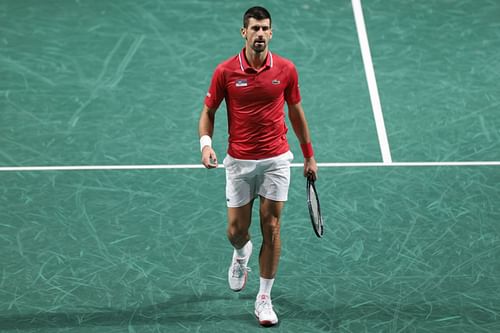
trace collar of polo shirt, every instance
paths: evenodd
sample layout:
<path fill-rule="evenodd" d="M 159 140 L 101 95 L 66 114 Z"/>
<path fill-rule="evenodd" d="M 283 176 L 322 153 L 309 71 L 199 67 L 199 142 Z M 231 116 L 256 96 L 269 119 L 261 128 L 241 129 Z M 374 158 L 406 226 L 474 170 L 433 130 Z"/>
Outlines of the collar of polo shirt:
<path fill-rule="evenodd" d="M 245 55 L 245 48 L 243 48 L 241 52 L 240 52 L 238 56 L 240 67 L 243 72 L 260 72 L 265 69 L 268 68 L 272 68 L 273 66 L 273 57 L 271 52 L 269 50 L 267 56 L 265 65 L 261 67 L 261 68 L 257 70 L 250 66 L 247 61 Z"/>

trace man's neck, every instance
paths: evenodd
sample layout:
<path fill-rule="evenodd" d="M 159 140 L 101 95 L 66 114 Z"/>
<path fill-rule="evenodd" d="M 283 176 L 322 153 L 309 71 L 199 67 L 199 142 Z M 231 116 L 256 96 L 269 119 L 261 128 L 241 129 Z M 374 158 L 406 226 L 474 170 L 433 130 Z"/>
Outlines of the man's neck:
<path fill-rule="evenodd" d="M 249 48 L 246 48 L 245 53 L 246 59 L 251 67 L 257 70 L 264 66 L 267 57 L 268 51 L 268 49 L 262 52 L 258 52 L 258 53 Z"/>

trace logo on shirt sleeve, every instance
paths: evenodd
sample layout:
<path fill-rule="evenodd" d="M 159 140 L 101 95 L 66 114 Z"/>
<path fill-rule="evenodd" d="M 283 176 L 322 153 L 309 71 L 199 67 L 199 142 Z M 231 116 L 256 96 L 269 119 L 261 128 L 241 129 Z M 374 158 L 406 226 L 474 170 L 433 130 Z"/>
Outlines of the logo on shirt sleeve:
<path fill-rule="evenodd" d="M 280 80 L 278 80 L 274 79 L 273 81 L 272 79 L 272 84 L 275 85 L 276 85 L 280 84 Z"/>
<path fill-rule="evenodd" d="M 248 86 L 248 83 L 246 79 L 239 79 L 238 81 L 237 79 L 235 83 L 236 87 L 244 87 Z"/>

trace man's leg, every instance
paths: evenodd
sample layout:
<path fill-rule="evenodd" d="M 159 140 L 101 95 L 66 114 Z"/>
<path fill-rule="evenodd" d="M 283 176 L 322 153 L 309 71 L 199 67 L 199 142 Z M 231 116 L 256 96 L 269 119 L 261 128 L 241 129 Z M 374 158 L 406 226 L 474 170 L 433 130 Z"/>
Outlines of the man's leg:
<path fill-rule="evenodd" d="M 241 207 L 228 207 L 228 221 L 227 236 L 234 248 L 232 261 L 228 271 L 228 280 L 230 287 L 233 291 L 240 291 L 245 287 L 249 270 L 247 266 L 252 250 L 252 244 L 250 240 L 249 229 L 251 222 L 251 217 L 253 202 L 253 200 Z"/>
<path fill-rule="evenodd" d="M 266 279 L 274 279 L 277 271 L 281 249 L 280 232 L 280 224 L 281 212 L 284 206 L 284 202 L 275 201 L 261 197 L 260 202 L 260 219 L 263 241 L 260 253 L 259 261 L 260 267 L 260 276 Z"/>
<path fill-rule="evenodd" d="M 281 249 L 280 232 L 280 224 L 281 212 L 284 206 L 284 202 L 275 201 L 261 197 L 260 204 L 260 214 L 261 228 L 263 239 L 259 260 L 260 268 L 260 287 L 255 306 L 255 314 L 259 320 L 260 324 L 264 326 L 271 326 L 277 324 L 278 320 L 277 316 L 273 309 L 270 295 L 274 280 L 277 271 Z"/>
<path fill-rule="evenodd" d="M 243 206 L 239 207 L 228 207 L 228 221 L 227 236 L 229 240 L 235 249 L 240 249 L 250 240 L 249 229 L 251 222 L 252 209 L 253 205 L 253 200 L 247 204 Z"/>

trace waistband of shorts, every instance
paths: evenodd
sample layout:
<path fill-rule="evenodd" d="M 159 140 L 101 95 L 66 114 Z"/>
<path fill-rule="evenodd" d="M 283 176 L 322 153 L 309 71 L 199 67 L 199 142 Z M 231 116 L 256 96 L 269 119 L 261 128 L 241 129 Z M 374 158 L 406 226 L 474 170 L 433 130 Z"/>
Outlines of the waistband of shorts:
<path fill-rule="evenodd" d="M 293 153 L 289 150 L 286 152 L 269 158 L 261 159 L 255 159 L 257 160 L 251 159 L 239 159 L 234 157 L 229 154 L 227 154 L 227 158 L 228 157 L 235 161 L 257 162 L 263 162 L 272 160 L 277 159 L 288 156 L 291 153 L 293 158 Z"/>

